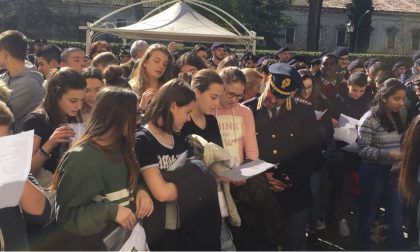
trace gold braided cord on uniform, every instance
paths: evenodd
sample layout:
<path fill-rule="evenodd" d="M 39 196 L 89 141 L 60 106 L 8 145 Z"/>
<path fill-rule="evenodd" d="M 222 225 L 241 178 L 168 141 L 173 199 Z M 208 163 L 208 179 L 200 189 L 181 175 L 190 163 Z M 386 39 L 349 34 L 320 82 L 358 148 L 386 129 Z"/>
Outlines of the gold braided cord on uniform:
<path fill-rule="evenodd" d="M 273 89 L 277 92 L 283 95 L 285 95 L 289 96 L 294 92 L 298 89 L 293 90 L 289 92 L 287 92 L 283 91 L 276 87 L 276 86 L 271 77 L 271 75 L 269 76 L 270 80 L 270 84 Z"/>
<path fill-rule="evenodd" d="M 290 111 L 292 106 L 292 98 L 290 95 L 286 100 L 286 107 L 287 111 Z"/>
<path fill-rule="evenodd" d="M 265 95 L 263 94 L 258 98 L 257 109 L 258 110 L 260 110 L 262 107 L 263 102 Z"/>

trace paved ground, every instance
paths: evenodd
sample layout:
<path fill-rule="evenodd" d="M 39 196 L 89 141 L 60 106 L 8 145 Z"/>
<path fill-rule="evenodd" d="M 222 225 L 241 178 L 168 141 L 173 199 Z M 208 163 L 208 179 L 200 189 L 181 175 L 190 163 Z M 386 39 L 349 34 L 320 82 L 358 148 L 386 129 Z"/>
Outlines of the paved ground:
<path fill-rule="evenodd" d="M 358 250 L 357 233 L 357 224 L 356 226 L 357 217 L 353 215 L 348 221 L 349 226 L 351 229 L 351 233 L 349 237 L 341 237 L 338 233 L 338 225 L 331 225 L 326 227 L 326 229 L 318 231 L 318 234 L 321 247 L 316 250 L 328 251 L 350 250 L 351 251 Z M 372 249 L 378 251 L 386 251 L 391 250 L 387 241 L 377 243 L 373 243 Z M 413 248 L 413 244 L 408 244 L 408 250 L 419 250 L 419 248 Z M 308 248 L 308 250 L 315 250 L 315 249 Z M 405 240 L 409 243 L 407 239 Z"/>
<path fill-rule="evenodd" d="M 308 250 L 320 250 L 327 251 L 348 250 L 353 251 L 359 249 L 358 245 L 357 236 L 357 213 L 355 214 L 350 214 L 347 219 L 351 232 L 349 237 L 341 237 L 338 233 L 338 224 L 337 222 L 331 225 L 327 225 L 325 229 L 317 232 L 319 238 L 320 244 L 320 248 L 314 248 L 308 247 Z M 321 197 L 320 201 L 321 207 L 321 215 L 325 215 L 326 209 L 327 204 L 329 199 L 329 195 L 330 185 L 326 171 L 324 171 L 320 191 Z M 373 243 L 372 250 L 382 251 L 391 250 L 388 243 L 385 241 Z M 352 209 L 357 209 L 358 204 L 356 202 L 352 202 L 352 203 L 346 206 Z M 413 243 L 409 243 L 407 239 L 407 245 L 409 249 L 413 247 Z M 384 217 L 384 213 L 382 209 L 381 219 L 383 223 Z M 404 217 L 408 216 L 407 212 L 404 212 Z M 418 239 L 417 233 L 414 240 Z M 348 198 L 351 195 L 347 195 Z M 417 250 L 420 250 L 418 247 Z"/>

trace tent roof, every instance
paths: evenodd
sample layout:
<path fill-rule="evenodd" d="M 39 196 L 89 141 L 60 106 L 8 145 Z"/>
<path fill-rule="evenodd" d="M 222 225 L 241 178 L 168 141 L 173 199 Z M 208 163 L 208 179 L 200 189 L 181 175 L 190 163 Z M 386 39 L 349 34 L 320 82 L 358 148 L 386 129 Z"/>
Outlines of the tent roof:
<path fill-rule="evenodd" d="M 128 26 L 116 28 L 101 28 L 91 27 L 92 30 L 111 33 L 134 39 L 142 38 L 145 39 L 170 40 L 180 41 L 203 42 L 213 42 L 236 43 L 240 43 L 239 40 L 250 40 L 251 38 L 247 35 L 237 35 L 214 23 L 194 10 L 187 4 L 181 1 L 177 3 L 165 10 L 151 17 Z M 261 37 L 257 37 L 257 39 L 262 39 Z"/>

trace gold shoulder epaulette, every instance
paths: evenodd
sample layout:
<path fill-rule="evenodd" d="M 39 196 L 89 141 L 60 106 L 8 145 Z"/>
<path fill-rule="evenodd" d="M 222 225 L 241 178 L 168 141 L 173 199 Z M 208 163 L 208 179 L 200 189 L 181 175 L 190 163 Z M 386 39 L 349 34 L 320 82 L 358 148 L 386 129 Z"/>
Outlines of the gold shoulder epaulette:
<path fill-rule="evenodd" d="M 257 108 L 255 109 L 260 110 L 261 109 L 263 104 L 263 98 L 264 100 L 263 96 L 265 95 L 261 95 L 258 99 L 258 101 Z"/>
<path fill-rule="evenodd" d="M 296 101 L 302 104 L 310 106 L 312 105 L 312 103 L 301 98 L 295 97 L 295 101 Z"/>

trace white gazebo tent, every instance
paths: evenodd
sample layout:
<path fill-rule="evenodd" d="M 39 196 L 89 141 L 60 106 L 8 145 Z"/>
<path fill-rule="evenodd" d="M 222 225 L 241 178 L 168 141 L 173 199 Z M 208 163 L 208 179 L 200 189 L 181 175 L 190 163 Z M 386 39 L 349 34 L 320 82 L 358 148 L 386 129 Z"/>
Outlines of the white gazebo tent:
<path fill-rule="evenodd" d="M 249 30 L 232 16 L 216 6 L 197 0 L 173 0 L 154 9 L 146 15 L 138 22 L 124 27 L 107 27 L 103 25 L 102 21 L 111 16 L 130 7 L 152 1 L 144 1 L 123 7 L 103 17 L 92 24 L 88 23 L 86 27 L 81 27 L 81 29 L 86 29 L 86 45 L 88 49 L 91 42 L 94 32 L 114 34 L 123 38 L 138 39 L 146 39 L 176 41 L 201 42 L 221 42 L 231 44 L 242 44 L 255 53 L 256 47 L 256 40 L 262 40 L 264 37 L 257 37 L 255 32 Z M 191 4 L 206 10 L 222 20 L 229 26 L 230 30 L 224 28 L 216 24 L 194 10 L 187 3 Z M 155 14 L 159 9 L 171 5 L 170 7 L 159 13 Z M 228 22 L 229 18 L 233 22 Z"/>

